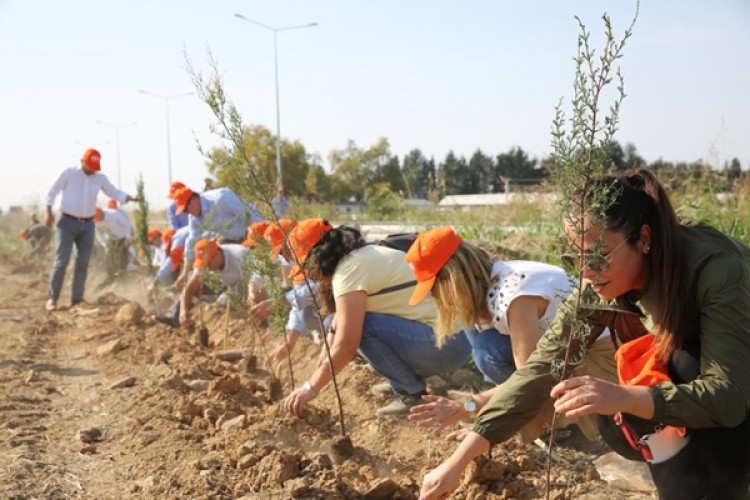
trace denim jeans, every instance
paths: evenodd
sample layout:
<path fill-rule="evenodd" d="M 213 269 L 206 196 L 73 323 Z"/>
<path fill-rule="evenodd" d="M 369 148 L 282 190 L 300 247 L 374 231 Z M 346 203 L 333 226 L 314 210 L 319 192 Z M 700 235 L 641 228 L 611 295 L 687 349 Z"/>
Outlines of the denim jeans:
<path fill-rule="evenodd" d="M 80 221 L 61 215 L 56 225 L 56 252 L 49 283 L 48 298 L 58 300 L 64 280 L 66 269 L 70 260 L 72 249 L 75 244 L 76 252 L 71 299 L 73 303 L 83 300 L 88 267 L 93 247 L 95 235 L 95 226 L 93 220 L 85 221 Z"/>
<path fill-rule="evenodd" d="M 510 336 L 502 334 L 492 326 L 491 328 L 481 331 L 474 329 L 464 329 L 467 338 L 471 345 L 473 357 L 476 366 L 483 375 L 486 382 L 490 383 L 499 384 L 507 380 L 516 369 L 511 343 Z"/>
<path fill-rule="evenodd" d="M 462 366 L 468 360 L 471 348 L 463 332 L 454 336 L 440 349 L 436 346 L 434 333 L 431 327 L 419 322 L 392 315 L 372 313 L 365 313 L 362 337 L 358 352 L 375 370 L 389 382 L 397 393 L 410 395 L 423 393 L 425 389 L 424 378 L 429 376 L 454 370 Z"/>

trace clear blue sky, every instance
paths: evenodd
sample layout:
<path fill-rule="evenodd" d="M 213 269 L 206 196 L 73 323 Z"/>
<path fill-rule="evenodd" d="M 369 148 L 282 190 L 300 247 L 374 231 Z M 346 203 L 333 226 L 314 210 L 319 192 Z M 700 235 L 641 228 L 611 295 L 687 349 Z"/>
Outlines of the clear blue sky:
<path fill-rule="evenodd" d="M 579 15 L 590 29 L 594 46 L 603 46 L 601 13 L 608 12 L 619 37 L 630 22 L 636 2 L 624 0 L 446 1 L 437 0 L 321 1 L 141 0 L 0 0 L 0 163 L 5 181 L 0 184 L 0 207 L 37 202 L 62 168 L 75 164 L 89 145 L 101 149 L 104 172 L 117 183 L 117 159 L 114 129 L 97 124 L 98 120 L 117 125 L 138 122 L 119 131 L 122 186 L 133 193 L 138 172 L 143 173 L 151 206 L 163 207 L 168 186 L 165 101 L 138 93 L 139 88 L 168 96 L 193 91 L 184 67 L 184 50 L 198 67 L 208 71 L 206 48 L 210 47 L 225 76 L 226 88 L 248 123 L 262 124 L 275 131 L 273 34 L 234 17 L 235 12 L 277 27 L 319 22 L 318 27 L 279 33 L 279 53 L 282 137 L 295 139 L 325 160 L 332 149 L 344 147 L 349 138 L 365 148 L 384 136 L 399 157 L 416 147 L 440 161 L 450 149 L 467 158 L 478 148 L 493 156 L 518 145 L 538 159 L 550 153 L 550 127 L 557 101 L 571 95 L 577 26 L 573 15 Z M 633 142 L 646 160 L 705 160 L 717 165 L 737 156 L 745 169 L 750 163 L 750 3 L 746 0 L 646 0 L 641 3 L 639 20 L 621 63 L 628 95 L 621 112 L 620 143 Z M 210 116 L 207 107 L 194 96 L 170 100 L 173 178 L 200 189 L 206 165 L 195 146 L 196 139 L 209 148 L 219 142 L 209 134 Z"/>

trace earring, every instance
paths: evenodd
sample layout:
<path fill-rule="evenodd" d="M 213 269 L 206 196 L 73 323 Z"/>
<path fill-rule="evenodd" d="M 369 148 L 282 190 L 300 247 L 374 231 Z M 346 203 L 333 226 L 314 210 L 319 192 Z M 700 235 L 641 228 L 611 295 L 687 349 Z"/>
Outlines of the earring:
<path fill-rule="evenodd" d="M 647 254 L 648 254 L 650 250 L 650 246 L 646 246 L 644 249 L 644 253 Z"/>

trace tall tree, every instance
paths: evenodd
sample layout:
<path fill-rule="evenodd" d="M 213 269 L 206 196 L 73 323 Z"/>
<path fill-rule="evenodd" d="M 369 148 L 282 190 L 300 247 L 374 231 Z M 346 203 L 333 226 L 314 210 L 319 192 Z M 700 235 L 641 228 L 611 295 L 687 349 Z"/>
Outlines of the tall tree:
<path fill-rule="evenodd" d="M 346 147 L 340 150 L 333 150 L 328 157 L 332 168 L 331 178 L 333 194 L 337 199 L 342 200 L 353 198 L 357 201 L 363 201 L 366 197 L 368 187 L 373 183 L 377 176 L 388 163 L 391 157 L 390 147 L 386 138 L 381 138 L 377 143 L 367 149 L 359 149 L 353 140 L 349 140 Z"/>
<path fill-rule="evenodd" d="M 397 193 L 402 197 L 408 197 L 407 186 L 400 166 L 400 162 L 398 156 L 393 156 L 383 165 L 375 180 L 376 183 L 384 183 L 393 194 Z"/>
<path fill-rule="evenodd" d="M 468 174 L 468 168 L 464 157 L 457 157 L 452 150 L 446 156 L 445 161 L 439 166 L 440 172 L 441 194 L 444 196 L 460 194 L 466 194 L 461 188 L 467 184 L 466 178 Z"/>
<path fill-rule="evenodd" d="M 496 157 L 495 174 L 496 190 L 504 192 L 511 183 L 519 183 L 532 184 L 538 182 L 546 176 L 547 172 L 545 169 L 539 167 L 536 159 L 529 158 L 528 154 L 519 147 L 513 147 L 506 153 L 502 153 Z"/>
<path fill-rule="evenodd" d="M 260 182 L 268 189 L 268 194 L 273 198 L 273 192 L 278 181 L 277 176 L 275 136 L 266 128 L 260 125 L 250 125 L 242 128 L 245 150 L 249 156 L 248 160 L 257 167 L 256 171 Z M 217 147 L 210 151 L 207 167 L 209 173 L 215 177 L 219 185 L 228 187 L 236 192 L 242 198 L 248 200 L 254 199 L 259 193 L 248 191 L 247 174 L 247 163 L 242 159 L 237 157 L 233 149 L 226 147 Z M 291 142 L 282 140 L 282 173 L 287 194 L 294 194 L 299 195 L 305 192 L 304 180 L 307 174 L 308 165 L 306 149 L 297 141 Z"/>
<path fill-rule="evenodd" d="M 414 149 L 404 156 L 402 164 L 402 173 L 406 183 L 409 196 L 413 198 L 417 198 L 426 199 L 430 192 L 434 190 L 435 169 L 433 160 L 428 160 L 423 154 L 420 149 Z"/>
<path fill-rule="evenodd" d="M 318 164 L 312 164 L 308 169 L 305 179 L 305 191 L 308 199 L 314 199 L 318 201 L 330 201 L 331 197 L 331 182 L 323 167 Z"/>
<path fill-rule="evenodd" d="M 465 192 L 472 193 L 488 193 L 494 191 L 492 183 L 494 166 L 492 158 L 484 154 L 481 150 L 477 149 L 469 161 L 468 167 L 469 169 L 468 184 L 465 188 Z"/>

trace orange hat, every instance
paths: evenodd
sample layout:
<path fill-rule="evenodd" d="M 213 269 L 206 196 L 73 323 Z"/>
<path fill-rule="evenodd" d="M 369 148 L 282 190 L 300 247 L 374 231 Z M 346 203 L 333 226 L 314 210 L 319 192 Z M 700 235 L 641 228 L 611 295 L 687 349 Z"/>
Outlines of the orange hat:
<path fill-rule="evenodd" d="M 149 228 L 147 232 L 147 238 L 149 241 L 155 238 L 161 238 L 162 234 L 158 229 L 154 228 Z"/>
<path fill-rule="evenodd" d="M 263 238 L 266 230 L 270 225 L 269 221 L 260 221 L 254 223 L 250 225 L 250 229 L 256 234 L 262 238 Z"/>
<path fill-rule="evenodd" d="M 176 192 L 181 189 L 186 187 L 184 183 L 177 181 L 173 181 L 170 185 L 170 189 L 167 198 L 172 199 L 176 198 L 175 197 Z"/>
<path fill-rule="evenodd" d="M 94 222 L 96 223 L 100 222 L 104 219 L 104 215 L 102 210 L 101 209 L 97 207 L 95 210 L 95 214 L 93 218 Z"/>
<path fill-rule="evenodd" d="M 311 249 L 318 243 L 325 234 L 334 228 L 327 220 L 320 218 L 301 220 L 288 236 L 295 255 L 303 265 Z M 300 273 L 300 267 L 295 263 L 289 275 L 293 276 Z"/>
<path fill-rule="evenodd" d="M 202 239 L 196 243 L 195 250 L 195 256 L 194 269 L 199 269 L 208 266 L 213 257 L 219 252 L 219 244 L 214 239 Z"/>
<path fill-rule="evenodd" d="M 257 245 L 257 241 L 255 239 L 252 235 L 252 234 L 248 233 L 248 235 L 245 240 L 240 244 L 243 246 L 249 248 L 253 248 Z"/>
<path fill-rule="evenodd" d="M 462 240 L 450 227 L 443 227 L 429 230 L 418 235 L 405 257 L 413 272 L 418 283 L 409 301 L 409 305 L 416 305 L 423 301 L 429 294 L 435 282 L 437 274 L 460 247 Z"/>
<path fill-rule="evenodd" d="M 176 203 L 176 215 L 179 215 L 184 212 L 186 206 L 195 193 L 189 188 L 185 187 L 179 189 L 175 192 L 174 199 Z"/>
<path fill-rule="evenodd" d="M 19 236 L 21 239 L 26 240 L 28 236 L 28 231 L 25 229 L 20 231 Z"/>
<path fill-rule="evenodd" d="M 171 243 L 171 240 L 176 231 L 173 227 L 170 227 L 164 231 L 161 236 L 163 244 L 168 247 Z"/>
<path fill-rule="evenodd" d="M 82 157 L 82 160 L 85 166 L 90 170 L 96 171 L 100 171 L 101 169 L 100 161 L 101 157 L 100 153 L 96 150 L 91 148 L 85 151 Z"/>
<path fill-rule="evenodd" d="M 284 242 L 285 241 L 284 234 L 288 235 L 295 226 L 296 222 L 289 219 L 279 219 L 279 225 L 274 224 L 270 224 L 264 233 L 263 238 L 271 245 L 272 249 L 275 253 L 279 253 Z"/>
<path fill-rule="evenodd" d="M 175 272 L 179 268 L 183 258 L 184 252 L 184 246 L 180 246 L 170 251 L 169 257 L 172 263 L 170 271 Z"/>
<path fill-rule="evenodd" d="M 110 209 L 114 209 L 118 207 L 118 204 L 116 200 L 111 198 L 109 199 L 108 200 L 106 206 Z"/>

